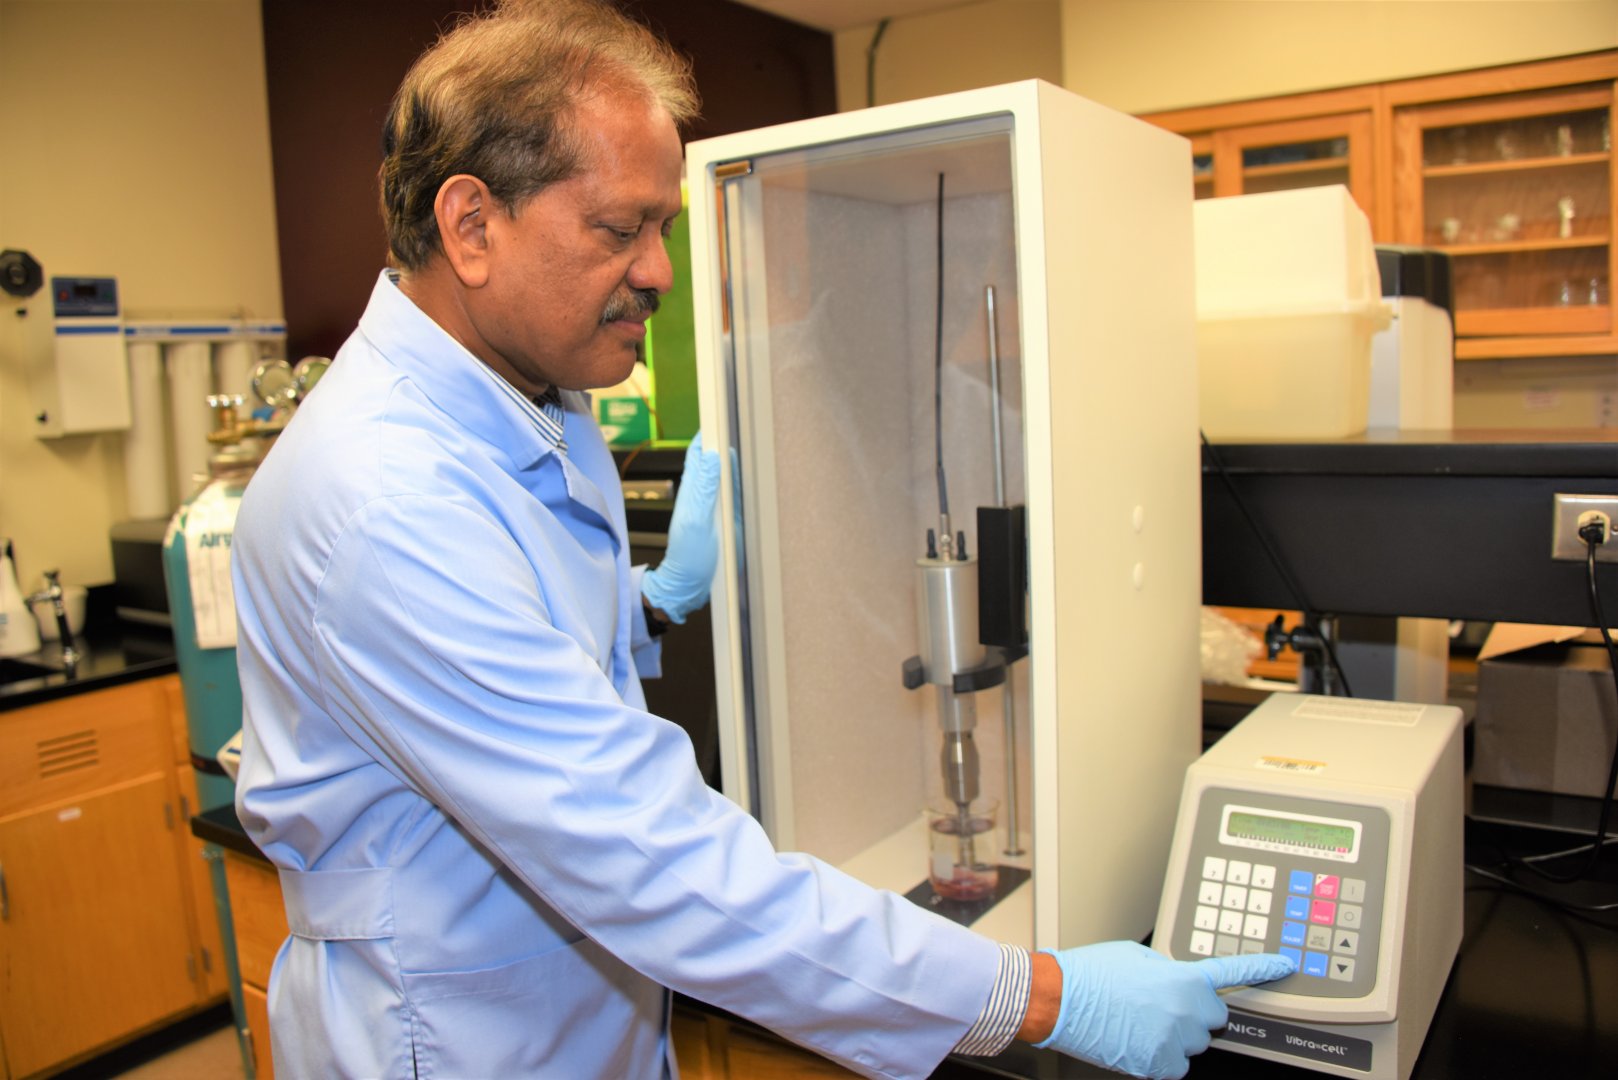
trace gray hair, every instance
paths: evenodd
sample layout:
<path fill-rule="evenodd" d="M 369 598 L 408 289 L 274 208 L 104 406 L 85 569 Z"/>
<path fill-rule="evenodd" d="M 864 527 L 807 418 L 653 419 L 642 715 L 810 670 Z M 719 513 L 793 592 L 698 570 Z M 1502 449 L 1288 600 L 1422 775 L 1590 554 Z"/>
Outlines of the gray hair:
<path fill-rule="evenodd" d="M 574 103 L 587 91 L 612 90 L 641 94 L 661 105 L 677 125 L 695 119 L 700 104 L 688 62 L 654 33 L 603 0 L 501 0 L 494 8 L 462 20 L 414 63 L 397 91 L 385 122 L 379 179 L 382 211 L 393 263 L 406 270 L 420 269 L 442 250 L 434 208 L 439 187 L 451 176 L 464 173 L 480 178 L 508 213 L 549 184 L 569 178 L 581 167 L 581 142 L 570 128 Z"/>

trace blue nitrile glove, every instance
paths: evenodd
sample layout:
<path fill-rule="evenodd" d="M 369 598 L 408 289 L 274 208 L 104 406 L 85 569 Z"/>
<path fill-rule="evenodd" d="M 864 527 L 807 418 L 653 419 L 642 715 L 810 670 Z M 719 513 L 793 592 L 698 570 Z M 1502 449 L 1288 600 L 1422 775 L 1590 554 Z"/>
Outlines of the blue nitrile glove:
<path fill-rule="evenodd" d="M 1175 961 L 1134 942 L 1119 941 L 1052 952 L 1063 974 L 1061 1008 L 1051 1037 L 1037 1044 L 1116 1070 L 1153 1078 L 1183 1078 L 1189 1069 L 1188 1055 L 1203 1052 L 1210 1044 L 1211 1031 L 1226 1026 L 1229 1012 L 1216 991 L 1221 988 L 1270 981 L 1296 972 L 1294 961 L 1275 953 L 1201 959 L 1189 962 Z"/>
<path fill-rule="evenodd" d="M 687 615 L 707 602 L 718 558 L 719 540 L 714 513 L 720 481 L 720 459 L 717 453 L 703 450 L 700 431 L 689 446 L 671 520 L 667 550 L 661 564 L 643 574 L 642 593 L 649 604 L 669 616 L 674 623 L 683 623 Z"/>

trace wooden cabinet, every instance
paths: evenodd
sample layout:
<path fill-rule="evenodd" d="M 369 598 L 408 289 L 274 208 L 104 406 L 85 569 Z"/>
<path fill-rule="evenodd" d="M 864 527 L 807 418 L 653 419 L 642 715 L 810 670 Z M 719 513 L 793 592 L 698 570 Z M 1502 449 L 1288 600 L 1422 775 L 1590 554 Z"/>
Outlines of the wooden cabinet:
<path fill-rule="evenodd" d="M 671 1014 L 671 1033 L 682 1080 L 844 1080 L 858 1075 L 823 1057 L 793 1045 L 764 1030 L 678 1003 Z"/>
<path fill-rule="evenodd" d="M 243 1019 L 254 1063 L 256 1080 L 271 1080 L 273 1076 L 267 997 L 269 978 L 276 953 L 290 932 L 281 895 L 278 873 L 273 866 L 261 858 L 226 852 L 224 859 L 234 927 L 236 949 L 246 1015 Z"/>
<path fill-rule="evenodd" d="M 1372 148 L 1370 112 L 1366 111 L 1235 127 L 1216 131 L 1209 136 L 1213 184 L 1204 193 L 1218 197 L 1339 184 L 1345 186 L 1363 209 L 1372 206 Z"/>
<path fill-rule="evenodd" d="M 191 763 L 183 692 L 178 675 L 168 675 L 155 680 L 162 694 L 171 738 L 172 761 L 182 826 L 175 835 L 187 889 L 191 920 L 196 932 L 194 943 L 196 975 L 200 997 L 210 1000 L 228 996 L 229 976 L 223 949 L 223 941 L 206 844 L 192 834 L 187 824 L 200 807 L 195 770 Z"/>
<path fill-rule="evenodd" d="M 253 1063 L 255 1080 L 273 1080 L 274 1073 L 269 1036 L 269 1019 L 266 988 L 244 983 L 242 987 L 242 996 L 245 1015 L 243 1019 L 246 1027 L 247 1037 Z"/>
<path fill-rule="evenodd" d="M 1376 241 L 1436 247 L 1452 254 L 1457 312 L 1457 359 L 1600 356 L 1618 353 L 1618 321 L 1614 320 L 1611 287 L 1618 270 L 1611 225 L 1617 212 L 1611 148 L 1618 52 L 1612 51 L 1491 69 L 1152 114 L 1144 118 L 1191 138 L 1197 197 L 1216 197 L 1342 182 L 1369 216 Z"/>
<path fill-rule="evenodd" d="M 186 922 L 182 878 L 164 816 L 173 812 L 166 776 L 152 776 L 81 798 L 70 799 L 0 822 L 5 887 L 0 942 L 9 976 L 0 986 L 0 996 L 9 1065 L 14 1076 L 25 1076 L 153 1025 L 196 1004 L 196 991 L 188 965 L 191 944 Z"/>
<path fill-rule="evenodd" d="M 1611 130 L 1614 84 L 1608 83 L 1403 108 L 1394 117 L 1396 240 L 1447 250 L 1453 257 L 1458 335 L 1470 339 L 1488 339 L 1488 354 L 1612 352 L 1614 331 L 1610 290 L 1614 264 Z"/>
<path fill-rule="evenodd" d="M 1377 97 L 1374 87 L 1349 89 L 1186 109 L 1148 115 L 1143 118 L 1191 138 L 1196 198 L 1219 197 L 1334 184 L 1344 185 L 1369 216 L 1377 203 L 1375 108 Z"/>
<path fill-rule="evenodd" d="M 177 838 L 193 923 L 196 929 L 195 951 L 199 994 L 206 999 L 228 996 L 229 981 L 219 917 L 205 843 L 190 833 L 189 829 L 182 828 Z M 188 761 L 175 769 L 175 779 L 180 801 L 182 822 L 188 822 L 199 804 L 194 770 Z"/>
<path fill-rule="evenodd" d="M 0 1027 L 6 1076 L 19 1079 L 56 1070 L 209 1004 L 223 995 L 203 977 L 193 886 L 183 861 L 185 826 L 173 761 L 170 719 L 162 680 L 148 680 L 0 713 L 0 971 Z"/>
<path fill-rule="evenodd" d="M 714 1080 L 849 1080 L 857 1075 L 830 1060 L 795 1046 L 760 1029 L 708 1015 L 705 1024 L 704 1064 L 708 1072 L 687 1071 L 685 1052 L 676 1038 L 676 1054 L 680 1064 L 682 1076 L 697 1080 L 704 1077 Z"/>

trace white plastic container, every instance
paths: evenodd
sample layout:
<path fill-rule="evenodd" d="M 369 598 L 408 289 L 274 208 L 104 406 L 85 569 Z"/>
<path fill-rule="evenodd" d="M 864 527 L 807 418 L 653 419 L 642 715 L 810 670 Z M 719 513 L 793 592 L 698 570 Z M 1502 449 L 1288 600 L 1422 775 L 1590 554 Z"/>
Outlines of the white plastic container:
<path fill-rule="evenodd" d="M 1194 209 L 1201 425 L 1210 438 L 1308 439 L 1341 437 L 1362 432 L 1367 427 L 1372 337 L 1390 322 L 1391 310 L 1383 301 L 1368 219 L 1341 185 L 1198 201 Z"/>
<path fill-rule="evenodd" d="M 0 540 L 0 658 L 25 655 L 39 650 L 41 646 L 35 622 L 29 612 L 18 584 L 10 539 Z"/>

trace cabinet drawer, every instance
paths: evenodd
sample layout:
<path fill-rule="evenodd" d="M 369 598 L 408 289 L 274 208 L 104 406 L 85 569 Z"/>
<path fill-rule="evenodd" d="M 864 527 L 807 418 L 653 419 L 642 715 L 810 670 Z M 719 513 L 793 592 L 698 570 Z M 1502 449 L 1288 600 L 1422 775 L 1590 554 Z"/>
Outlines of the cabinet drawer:
<path fill-rule="evenodd" d="M 240 974 L 243 982 L 267 989 L 275 955 L 289 934 L 277 873 L 267 862 L 225 852 L 225 866 Z"/>
<path fill-rule="evenodd" d="M 267 993 L 256 986 L 243 984 L 242 991 L 246 1024 L 257 1080 L 273 1080 L 274 1074 L 272 1058 L 267 1000 Z"/>
<path fill-rule="evenodd" d="M 76 797 L 150 774 L 170 772 L 171 740 L 167 716 L 167 702 L 158 680 L 147 680 L 78 695 L 0 714 L 0 817 L 38 805 Z"/>

